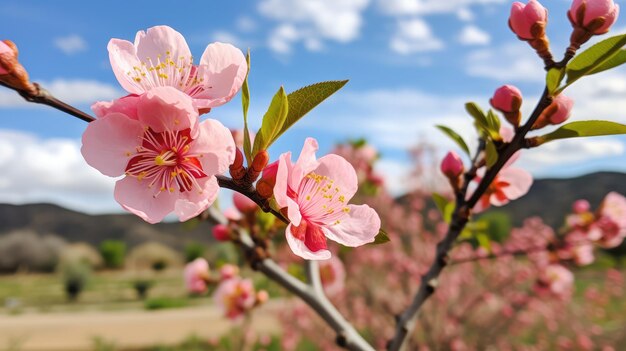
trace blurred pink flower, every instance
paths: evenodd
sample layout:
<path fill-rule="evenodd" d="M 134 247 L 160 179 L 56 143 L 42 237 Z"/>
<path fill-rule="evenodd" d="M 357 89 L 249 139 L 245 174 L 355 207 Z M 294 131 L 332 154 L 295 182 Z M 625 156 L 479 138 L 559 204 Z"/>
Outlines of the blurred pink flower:
<path fill-rule="evenodd" d="M 539 283 L 540 289 L 544 288 L 547 289 L 557 297 L 564 298 L 571 296 L 573 287 L 574 277 L 571 271 L 560 265 L 556 264 L 551 264 L 540 272 Z"/>
<path fill-rule="evenodd" d="M 246 196 L 238 192 L 233 192 L 233 204 L 237 210 L 244 214 L 249 213 L 253 213 L 259 208 L 257 204 Z"/>
<path fill-rule="evenodd" d="M 287 226 L 286 233 L 287 242 L 295 254 L 306 259 L 329 259 L 331 255 L 327 248 L 327 238 L 349 247 L 359 246 L 373 241 L 380 228 L 380 219 L 375 211 L 367 205 L 347 205 L 356 192 L 358 184 L 354 168 L 342 157 L 332 154 L 316 159 L 315 154 L 318 148 L 317 140 L 307 137 L 301 153 L 295 164 L 291 160 L 291 152 L 280 155 L 274 194 L 277 204 L 284 210 L 291 223 Z"/>
<path fill-rule="evenodd" d="M 160 222 L 167 214 L 174 212 L 182 222 L 196 216 L 213 203 L 219 189 L 215 175 L 224 172 L 234 159 L 234 143 L 229 131 L 220 122 L 210 119 L 199 124 L 197 110 L 193 107 L 191 98 L 172 87 L 156 87 L 138 98 L 136 105 L 137 116 L 129 116 L 119 112 L 111 112 L 89 124 L 83 135 L 81 152 L 87 163 L 105 175 L 115 177 L 126 175 L 123 179 L 117 181 L 115 188 L 115 198 L 124 208 L 151 223 Z"/>
<path fill-rule="evenodd" d="M 233 137 L 235 144 L 238 148 L 242 149 L 244 144 L 244 130 L 242 129 L 231 129 L 231 133 Z M 255 136 L 255 133 L 250 131 L 249 133 L 250 137 L 251 146 L 253 145 Z"/>
<path fill-rule="evenodd" d="M 530 188 L 533 182 L 531 174 L 520 168 L 510 167 L 518 159 L 520 154 L 518 152 L 510 158 L 477 203 L 473 210 L 476 213 L 484 211 L 491 205 L 498 206 L 502 206 L 526 194 Z M 485 174 L 485 168 L 481 168 L 478 172 L 476 177 L 472 183 L 472 191 L 467 192 L 469 198 L 477 185 Z"/>
<path fill-rule="evenodd" d="M 574 0 L 568 13 L 568 16 L 573 24 L 587 29 L 596 35 L 606 33 L 615 22 L 619 14 L 619 5 L 615 4 L 613 0 Z M 581 19 L 578 14 L 578 13 L 584 5 L 584 14 Z"/>
<path fill-rule="evenodd" d="M 227 225 L 221 224 L 216 224 L 212 229 L 212 233 L 214 238 L 219 241 L 229 241 L 230 239 L 230 232 Z"/>
<path fill-rule="evenodd" d="M 115 75 L 122 87 L 130 93 L 140 95 L 156 87 L 171 86 L 192 97 L 196 108 L 204 112 L 213 107 L 219 106 L 229 101 L 240 89 L 247 73 L 247 64 L 243 53 L 232 45 L 217 42 L 208 45 L 203 54 L 198 65 L 193 65 L 193 58 L 184 37 L 173 29 L 167 26 L 156 26 L 137 33 L 134 44 L 125 40 L 111 39 L 108 45 L 110 62 Z"/>
<path fill-rule="evenodd" d="M 256 293 L 252 281 L 248 279 L 242 279 L 238 277 L 222 281 L 214 293 L 214 300 L 217 305 L 223 312 L 227 318 L 236 320 L 242 318 L 247 311 L 254 307 L 256 300 Z"/>
<path fill-rule="evenodd" d="M 509 21 L 509 25 L 515 34 L 520 38 L 530 40 L 535 38 L 533 27 L 539 24 L 545 26 L 548 18 L 548 12 L 537 0 L 529 0 L 527 4 L 524 4 L 520 2 L 516 2 L 512 4 Z"/>
<path fill-rule="evenodd" d="M 198 294 L 203 293 L 207 290 L 207 281 L 210 276 L 209 265 L 207 261 L 203 258 L 198 258 L 193 261 L 187 264 L 184 269 L 184 274 L 185 284 L 187 289 L 190 293 L 194 293 Z"/>
<path fill-rule="evenodd" d="M 232 279 L 238 276 L 239 272 L 239 267 L 235 265 L 231 264 L 224 264 L 224 265 L 220 267 L 220 279 L 223 280 L 227 280 Z"/>
<path fill-rule="evenodd" d="M 319 268 L 320 272 L 320 275 L 324 289 L 327 295 L 332 296 L 336 295 L 342 292 L 345 285 L 346 272 L 342 261 L 338 257 L 334 256 L 328 260 L 320 262 Z"/>
<path fill-rule="evenodd" d="M 236 208 L 230 207 L 223 211 L 224 216 L 230 221 L 238 221 L 242 219 L 242 215 Z"/>
<path fill-rule="evenodd" d="M 584 199 L 578 199 L 580 200 L 576 200 L 572 206 L 574 213 L 579 214 L 587 212 L 590 210 L 590 205 L 588 201 Z"/>

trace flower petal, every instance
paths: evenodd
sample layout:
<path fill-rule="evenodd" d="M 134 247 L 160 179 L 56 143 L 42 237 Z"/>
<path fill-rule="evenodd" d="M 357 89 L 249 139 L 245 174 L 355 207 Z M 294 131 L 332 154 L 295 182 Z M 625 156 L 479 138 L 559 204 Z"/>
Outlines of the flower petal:
<path fill-rule="evenodd" d="M 182 92 L 172 87 L 156 87 L 141 96 L 140 101 L 137 107 L 137 113 L 140 121 L 158 133 L 166 131 L 183 130 L 191 128 L 192 132 L 191 137 L 195 138 L 194 132 L 197 132 L 198 120 L 198 113 L 194 106 L 191 98 Z"/>
<path fill-rule="evenodd" d="M 194 154 L 199 154 L 204 156 L 199 159 L 205 173 L 212 175 L 224 173 L 233 162 L 235 155 L 235 144 L 230 131 L 217 120 L 208 119 L 199 124 L 198 135 L 191 147 L 190 152 Z"/>
<path fill-rule="evenodd" d="M 123 174 L 131 156 L 136 152 L 136 147 L 141 144 L 141 138 L 143 134 L 143 127 L 139 122 L 120 113 L 111 113 L 90 123 L 83 134 L 81 152 L 87 163 L 98 170 L 105 175 L 113 177 L 119 176 Z"/>
<path fill-rule="evenodd" d="M 183 36 L 178 32 L 168 26 L 156 26 L 148 29 L 146 32 L 142 31 L 137 32 L 135 39 L 135 44 L 137 56 L 139 60 L 148 63 L 150 59 L 156 65 L 159 60 L 163 62 L 168 54 L 174 62 L 178 62 L 181 58 L 187 62 L 192 56 L 189 48 Z"/>
<path fill-rule="evenodd" d="M 313 172 L 319 175 L 326 176 L 334 181 L 333 187 L 339 189 L 337 196 L 342 195 L 344 196 L 346 202 L 352 198 L 358 189 L 358 180 L 356 172 L 353 166 L 346 160 L 342 157 L 334 154 L 330 154 L 320 158 L 318 161 L 319 165 Z"/>
<path fill-rule="evenodd" d="M 108 49 L 110 62 L 114 73 L 121 86 L 127 91 L 132 94 L 141 94 L 146 91 L 142 85 L 131 77 L 131 73 L 134 72 L 134 67 L 141 67 L 141 63 L 136 54 L 136 48 L 131 42 L 119 39 L 111 39 L 108 44 L 107 49 Z"/>
<path fill-rule="evenodd" d="M 380 232 L 381 221 L 376 211 L 367 205 L 349 205 L 350 210 L 346 216 L 342 218 L 338 224 L 323 227 L 323 231 L 328 238 L 345 246 L 354 247 L 360 246 L 374 241 L 376 236 Z"/>
<path fill-rule="evenodd" d="M 298 159 L 291 170 L 289 178 L 289 186 L 296 191 L 298 189 L 303 178 L 318 167 L 319 163 L 316 158 L 315 153 L 319 147 L 315 138 L 307 138 Z"/>
<path fill-rule="evenodd" d="M 314 252 L 308 249 L 303 241 L 296 238 L 292 235 L 291 230 L 292 224 L 289 224 L 285 231 L 287 242 L 293 253 L 305 259 L 312 260 L 323 260 L 330 259 L 331 255 L 330 251 L 324 249 Z"/>
<path fill-rule="evenodd" d="M 94 103 L 91 107 L 92 110 L 97 117 L 101 118 L 108 114 L 115 112 L 121 113 L 127 116 L 132 119 L 138 119 L 137 114 L 137 105 L 139 100 L 139 96 L 134 94 L 130 94 L 123 97 L 109 102 L 105 101 L 101 101 Z"/>
<path fill-rule="evenodd" d="M 291 160 L 291 152 L 287 152 L 279 155 L 278 167 L 276 177 L 276 182 L 274 188 L 274 196 L 277 203 L 280 208 L 288 207 L 288 197 L 287 193 L 289 186 L 289 175 L 293 167 Z"/>
<path fill-rule="evenodd" d="M 533 182 L 532 175 L 528 172 L 522 169 L 518 168 L 506 168 L 502 169 L 498 177 L 502 181 L 510 184 L 502 189 L 501 189 L 508 199 L 514 200 L 526 194 L 529 190 Z"/>
<path fill-rule="evenodd" d="M 152 224 L 160 222 L 165 216 L 174 210 L 175 203 L 177 199 L 177 194 L 164 191 L 157 195 L 155 192 L 156 187 L 148 188 L 149 181 L 145 180 L 140 181 L 132 177 L 126 177 L 116 182 L 114 193 L 115 200 L 122 205 L 122 207 Z"/>
<path fill-rule="evenodd" d="M 192 95 L 196 100 L 196 106 L 199 108 L 209 108 L 219 106 L 231 100 L 234 95 L 240 90 L 247 73 L 247 63 L 242 51 L 232 45 L 223 43 L 216 42 L 208 45 L 203 54 L 198 67 L 198 77 L 204 80 L 205 87 L 197 93 Z"/>
<path fill-rule="evenodd" d="M 174 206 L 174 212 L 179 218 L 181 222 L 186 221 L 197 216 L 209 207 L 216 200 L 219 190 L 219 186 L 215 177 L 212 176 L 198 179 L 198 182 L 204 190 L 200 192 L 195 189 L 181 194 L 181 198 L 177 200 Z"/>

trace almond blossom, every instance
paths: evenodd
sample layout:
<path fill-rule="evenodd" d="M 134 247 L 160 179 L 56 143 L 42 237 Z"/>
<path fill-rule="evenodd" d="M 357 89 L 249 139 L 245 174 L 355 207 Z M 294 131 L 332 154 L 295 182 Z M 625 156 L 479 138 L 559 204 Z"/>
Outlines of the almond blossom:
<path fill-rule="evenodd" d="M 188 291 L 195 294 L 204 293 L 207 289 L 207 281 L 210 277 L 209 266 L 208 262 L 203 258 L 198 258 L 193 261 L 187 264 L 184 269 L 184 274 L 185 284 Z"/>
<path fill-rule="evenodd" d="M 222 281 L 214 293 L 214 299 L 216 304 L 224 313 L 227 318 L 237 320 L 244 316 L 244 314 L 255 306 L 257 298 L 253 284 L 250 279 L 243 279 L 239 277 L 234 277 Z"/>
<path fill-rule="evenodd" d="M 527 193 L 533 182 L 531 174 L 525 170 L 520 168 L 512 167 L 512 165 L 520 156 L 519 152 L 511 157 L 498 174 L 479 200 L 473 209 L 475 213 L 482 212 L 491 205 L 498 206 L 503 206 L 511 201 L 519 198 Z M 477 176 L 471 184 L 472 188 L 475 188 L 486 172 L 484 167 L 477 172 Z M 469 198 L 474 191 L 468 191 Z"/>
<path fill-rule="evenodd" d="M 105 109 L 101 112 L 107 113 L 88 125 L 82 139 L 83 145 L 81 151 L 87 163 L 105 175 L 113 177 L 126 176 L 116 182 L 114 196 L 122 207 L 151 223 L 157 223 L 173 211 L 182 222 L 198 215 L 212 204 L 216 197 L 219 189 L 215 175 L 224 172 L 233 161 L 235 147 L 229 130 L 219 122 L 211 119 L 199 123 L 197 111 L 190 97 L 171 87 L 156 87 L 135 99 L 134 108 L 136 115 Z M 124 102 L 116 101 L 112 106 L 121 106 Z"/>
<path fill-rule="evenodd" d="M 314 153 L 318 150 L 318 142 L 312 138 L 307 138 L 298 160 L 292 164 L 290 151 L 280 156 L 274 191 L 276 202 L 291 222 L 286 229 L 287 242 L 294 253 L 302 258 L 318 260 L 331 258 L 331 254 L 327 247 L 327 238 L 346 246 L 354 247 L 373 242 L 380 229 L 380 219 L 377 213 L 367 205 L 348 205 L 349 201 L 357 191 L 357 176 L 353 167 L 343 158 L 337 155 L 329 154 L 317 160 Z"/>
<path fill-rule="evenodd" d="M 210 108 L 222 105 L 230 100 L 239 91 L 247 73 L 247 65 L 244 55 L 240 50 L 229 44 L 216 42 L 208 45 L 203 54 L 198 65 L 194 65 L 192 56 L 188 46 L 183 36 L 173 29 L 167 26 L 155 26 L 145 31 L 137 32 L 134 43 L 119 39 L 111 39 L 108 45 L 110 62 L 115 75 L 122 87 L 130 93 L 139 95 L 146 92 L 155 87 L 170 86 L 182 91 L 192 97 L 194 101 L 194 106 L 202 112 L 207 112 Z"/>

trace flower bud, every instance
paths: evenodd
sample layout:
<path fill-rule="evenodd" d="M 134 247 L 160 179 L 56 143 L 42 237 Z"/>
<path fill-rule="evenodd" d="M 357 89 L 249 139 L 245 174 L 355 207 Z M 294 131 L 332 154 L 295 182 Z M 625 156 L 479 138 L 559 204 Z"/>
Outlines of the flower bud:
<path fill-rule="evenodd" d="M 450 151 L 443 159 L 441 165 L 441 172 L 445 175 L 450 179 L 457 179 L 462 173 L 464 169 L 463 163 L 459 156 L 454 151 Z"/>
<path fill-rule="evenodd" d="M 237 192 L 233 192 L 233 203 L 237 210 L 244 214 L 253 213 L 258 209 L 257 204 L 246 196 Z"/>
<path fill-rule="evenodd" d="M 229 241 L 230 239 L 230 231 L 226 225 L 220 224 L 218 224 L 213 227 L 212 232 L 213 235 L 216 240 L 221 241 Z"/>
<path fill-rule="evenodd" d="M 619 13 L 619 6 L 615 4 L 613 0 L 574 0 L 568 14 L 569 19 L 574 27 L 582 28 L 595 35 L 603 34 L 609 31 L 610 27 L 615 23 Z"/>
<path fill-rule="evenodd" d="M 549 124 L 556 125 L 561 124 L 569 118 L 574 101 L 568 97 L 562 94 L 556 96 L 550 105 L 544 110 L 535 123 L 531 129 L 539 129 L 544 127 Z"/>
<path fill-rule="evenodd" d="M 259 305 L 260 305 L 268 301 L 269 299 L 269 295 L 267 291 L 265 290 L 261 290 L 257 292 L 256 297 L 256 304 Z"/>
<path fill-rule="evenodd" d="M 6 43 L 2 41 L 0 41 L 0 56 L 4 56 L 15 57 L 15 53 L 10 46 Z M 9 73 L 9 70 L 6 69 L 9 67 L 4 67 L 4 65 L 0 64 L 0 75 L 4 75 Z"/>
<path fill-rule="evenodd" d="M 260 195 L 265 198 L 270 198 L 273 194 L 273 189 L 275 185 L 276 181 L 276 177 L 278 169 L 278 161 L 275 161 L 264 168 L 261 178 L 256 185 L 256 189 L 259 194 Z"/>
<path fill-rule="evenodd" d="M 37 95 L 39 92 L 39 88 L 32 83 L 30 81 L 28 73 L 20 63 L 17 58 L 18 52 L 16 45 L 12 42 L 8 40 L 0 41 L 0 81 L 15 89 L 20 90 L 31 95 Z"/>
<path fill-rule="evenodd" d="M 519 125 L 521 118 L 521 114 L 520 110 L 522 102 L 522 95 L 518 88 L 512 85 L 504 85 L 496 90 L 493 97 L 490 102 L 493 107 L 503 113 L 508 122 L 515 126 Z"/>
<path fill-rule="evenodd" d="M 247 171 L 245 181 L 251 184 L 257 179 L 259 175 L 262 171 L 267 165 L 270 159 L 269 154 L 266 150 L 261 150 L 255 155 L 251 165 Z"/>
<path fill-rule="evenodd" d="M 510 14 L 509 25 L 512 31 L 522 40 L 532 40 L 544 36 L 545 32 L 545 26 L 547 22 L 547 11 L 537 0 L 529 0 L 525 6 L 523 3 L 517 2 L 513 3 Z"/>

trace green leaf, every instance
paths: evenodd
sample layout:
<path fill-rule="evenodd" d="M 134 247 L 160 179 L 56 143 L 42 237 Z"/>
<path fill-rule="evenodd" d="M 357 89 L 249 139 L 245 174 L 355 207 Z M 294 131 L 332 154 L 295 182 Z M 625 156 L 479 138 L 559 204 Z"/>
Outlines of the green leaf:
<path fill-rule="evenodd" d="M 591 74 L 603 65 L 614 56 L 618 54 L 619 50 L 626 44 L 626 34 L 623 34 L 606 39 L 590 47 L 586 50 L 579 54 L 573 59 L 569 63 L 566 68 L 567 72 L 567 77 L 566 86 L 568 86 L 580 78 L 586 75 Z"/>
<path fill-rule="evenodd" d="M 455 203 L 452 201 L 450 201 L 441 195 L 437 193 L 433 193 L 432 196 L 434 202 L 436 206 L 440 212 L 442 216 L 442 218 L 446 223 L 450 223 L 455 207 Z"/>
<path fill-rule="evenodd" d="M 475 236 L 479 246 L 483 248 L 489 252 L 491 252 L 491 242 L 487 234 L 483 233 L 476 233 Z"/>
<path fill-rule="evenodd" d="M 537 137 L 538 145 L 554 140 L 581 137 L 588 137 L 610 135 L 626 134 L 626 125 L 620 124 L 615 122 L 598 120 L 590 120 L 588 121 L 579 121 L 568 123 L 564 125 L 552 132 L 542 136 Z"/>
<path fill-rule="evenodd" d="M 387 233 L 381 228 L 376 236 L 374 241 L 370 244 L 375 245 L 383 244 L 391 241 Z"/>
<path fill-rule="evenodd" d="M 550 95 L 553 96 L 554 93 L 558 88 L 565 74 L 565 68 L 551 68 L 548 72 L 546 76 L 546 86 Z"/>
<path fill-rule="evenodd" d="M 247 67 L 247 71 L 246 76 L 242 85 L 242 102 L 244 121 L 244 139 L 243 146 L 244 154 L 246 158 L 248 166 L 250 165 L 252 160 L 251 149 L 251 140 L 249 132 L 247 114 L 248 116 L 248 111 L 250 99 L 250 95 L 248 83 L 248 79 L 250 68 L 250 50 L 248 49 L 246 56 Z"/>
<path fill-rule="evenodd" d="M 288 114 L 289 106 L 287 96 L 282 86 L 281 86 L 273 98 L 268 109 L 263 118 L 261 127 L 257 133 L 252 152 L 253 157 L 259 150 L 266 150 L 276 138 L 276 136 L 280 131 Z"/>
<path fill-rule="evenodd" d="M 492 132 L 492 137 L 494 136 L 493 133 L 494 131 L 499 139 L 499 131 L 501 126 L 501 122 L 499 117 L 493 112 L 490 108 L 487 114 L 487 119 L 490 131 Z"/>
<path fill-rule="evenodd" d="M 486 140 L 485 155 L 485 159 L 487 167 L 487 168 L 491 168 L 497 161 L 498 159 L 498 155 L 497 150 L 492 140 L 488 139 Z"/>
<path fill-rule="evenodd" d="M 285 121 L 280 131 L 276 134 L 275 138 L 277 138 L 281 135 L 306 114 L 345 85 L 349 80 L 343 80 L 341 81 L 329 81 L 317 83 L 301 88 L 293 92 L 288 95 L 289 112 Z"/>
<path fill-rule="evenodd" d="M 469 102 L 465 104 L 466 111 L 474 118 L 478 126 L 484 129 L 488 129 L 489 124 L 486 117 L 484 112 L 483 111 L 476 103 L 472 102 Z"/>
<path fill-rule="evenodd" d="M 470 152 L 468 147 L 466 143 L 462 137 L 453 130 L 451 128 L 441 125 L 436 125 L 436 127 L 449 137 L 469 156 L 470 156 Z"/>
<path fill-rule="evenodd" d="M 616 67 L 625 63 L 626 63 L 626 50 L 623 49 L 618 51 L 615 55 L 608 60 L 603 63 L 587 74 L 590 75 L 595 74 L 612 68 Z"/>

